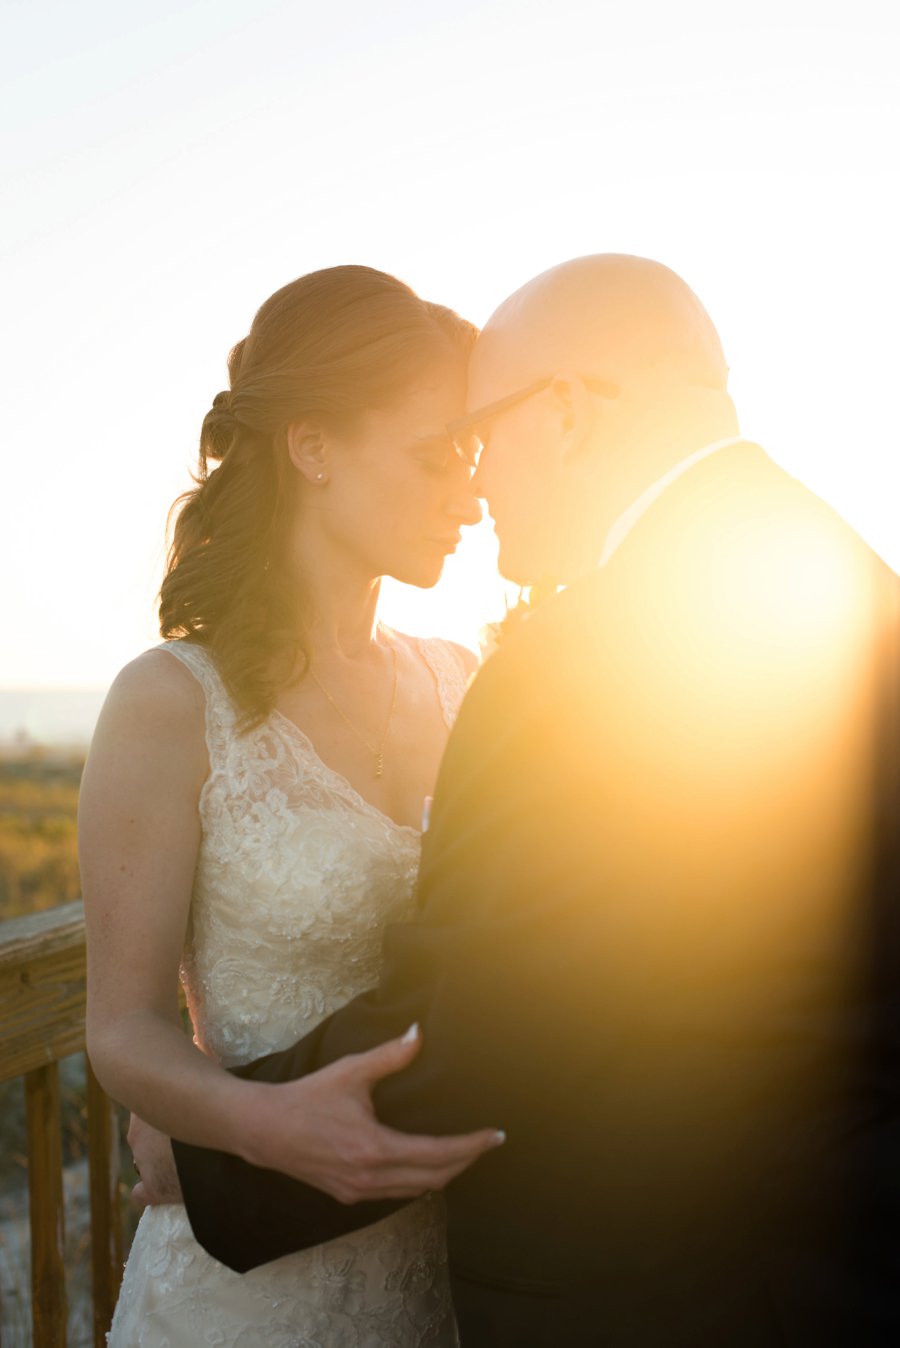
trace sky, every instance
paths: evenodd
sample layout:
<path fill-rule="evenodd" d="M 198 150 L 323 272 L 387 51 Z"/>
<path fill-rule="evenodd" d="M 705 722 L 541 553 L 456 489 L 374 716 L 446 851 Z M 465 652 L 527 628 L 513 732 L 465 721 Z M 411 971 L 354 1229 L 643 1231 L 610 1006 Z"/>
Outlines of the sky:
<path fill-rule="evenodd" d="M 835 506 L 899 570 L 897 414 L 900 289 L 900 9 L 895 0 L 684 0 L 677 5 L 639 0 L 470 0 L 301 3 L 0 0 L 0 257 L 2 408 L 0 559 L 5 614 L 0 633 L 0 687 L 105 687 L 127 660 L 157 640 L 154 598 L 162 575 L 166 510 L 188 483 L 202 417 L 225 380 L 225 357 L 267 295 L 293 277 L 329 264 L 360 262 L 387 270 L 478 323 L 529 277 L 566 258 L 600 250 L 646 254 L 674 267 L 700 295 L 722 334 L 743 430 Z M 393 625 L 476 643 L 479 626 L 504 608 L 489 522 L 469 537 L 435 592 L 386 585 L 382 613 Z"/>

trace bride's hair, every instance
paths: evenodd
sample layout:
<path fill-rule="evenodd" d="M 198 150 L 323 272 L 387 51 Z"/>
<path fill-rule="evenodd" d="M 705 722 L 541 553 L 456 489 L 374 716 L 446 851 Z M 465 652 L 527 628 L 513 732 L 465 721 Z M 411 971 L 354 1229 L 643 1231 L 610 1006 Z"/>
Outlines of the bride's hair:
<path fill-rule="evenodd" d="M 278 688 L 301 667 L 306 655 L 296 629 L 303 606 L 302 584 L 285 563 L 284 548 L 293 495 L 286 436 L 291 423 L 313 416 L 331 425 L 346 425 L 365 410 L 381 406 L 402 394 L 429 365 L 455 351 L 465 360 L 478 331 L 449 308 L 423 301 L 398 279 L 368 267 L 349 265 L 321 270 L 297 279 L 273 294 L 258 310 L 248 335 L 233 347 L 228 358 L 229 390 L 218 393 L 202 424 L 196 485 L 176 500 L 170 513 L 171 540 L 160 598 L 160 628 L 163 638 L 186 638 L 208 647 L 247 728 L 261 722 L 273 707 Z"/>

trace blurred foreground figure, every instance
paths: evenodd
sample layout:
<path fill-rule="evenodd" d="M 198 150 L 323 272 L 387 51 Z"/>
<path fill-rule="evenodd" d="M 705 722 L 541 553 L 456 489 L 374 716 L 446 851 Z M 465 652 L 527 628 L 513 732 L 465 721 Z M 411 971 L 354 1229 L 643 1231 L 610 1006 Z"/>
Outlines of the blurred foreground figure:
<path fill-rule="evenodd" d="M 452 1183 L 447 1192 L 453 1288 L 463 1346 L 599 1344 L 606 1348 L 749 1348 L 764 1345 L 885 1345 L 900 1342 L 900 932 L 898 886 L 900 596 L 896 577 L 834 511 L 739 435 L 718 336 L 697 298 L 669 269 L 639 258 L 603 254 L 566 263 L 528 283 L 492 316 L 471 357 L 468 414 L 449 428 L 461 453 L 479 461 L 474 483 L 495 519 L 505 575 L 560 591 L 531 614 L 478 674 L 452 734 L 438 782 L 419 886 L 420 921 L 390 929 L 382 984 L 338 1012 L 294 1048 L 244 1070 L 259 1080 L 285 1081 L 390 1038 L 418 1019 L 425 1045 L 412 1067 L 378 1086 L 378 1117 L 403 1131 L 446 1133 L 493 1123 L 507 1129 L 508 1143 Z M 387 1205 L 343 1206 L 310 1188 L 227 1155 L 178 1144 L 175 1157 L 195 1234 L 219 1260 L 242 1270 L 378 1219 Z"/>

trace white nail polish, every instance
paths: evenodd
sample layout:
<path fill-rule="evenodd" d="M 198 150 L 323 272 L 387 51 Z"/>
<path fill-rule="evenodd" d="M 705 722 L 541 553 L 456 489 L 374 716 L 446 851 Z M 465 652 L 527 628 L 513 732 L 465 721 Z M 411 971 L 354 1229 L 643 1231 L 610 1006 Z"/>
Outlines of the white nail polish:
<path fill-rule="evenodd" d="M 409 1044 L 413 1042 L 418 1038 L 419 1030 L 418 1024 L 417 1022 L 410 1026 L 410 1027 L 403 1036 L 401 1042 L 404 1044 Z"/>
<path fill-rule="evenodd" d="M 496 1130 L 494 1137 L 494 1145 L 499 1147 L 506 1142 L 506 1132 L 503 1130 Z"/>

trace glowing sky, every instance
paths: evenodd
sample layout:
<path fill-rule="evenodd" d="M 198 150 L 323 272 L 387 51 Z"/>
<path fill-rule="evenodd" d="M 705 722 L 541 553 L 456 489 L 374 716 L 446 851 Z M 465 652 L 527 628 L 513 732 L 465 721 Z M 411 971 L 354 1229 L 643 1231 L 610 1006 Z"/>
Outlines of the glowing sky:
<path fill-rule="evenodd" d="M 677 269 L 699 293 L 722 332 L 744 430 L 840 509 L 895 567 L 900 567 L 897 492 L 900 271 L 900 9 L 894 0 L 685 0 L 677 5 L 636 0 L 441 0 L 318 3 L 8 0 L 0 4 L 3 115 L 0 250 L 3 373 L 0 685 L 104 685 L 127 659 L 152 642 L 166 508 L 187 483 L 201 418 L 224 381 L 224 358 L 263 298 L 296 274 L 350 260 L 384 268 L 478 322 L 527 277 L 569 256 L 608 249 L 653 255 Z M 383 612 L 394 624 L 469 640 L 500 605 L 488 529 L 463 549 L 438 592 L 411 595 L 392 585 Z"/>

